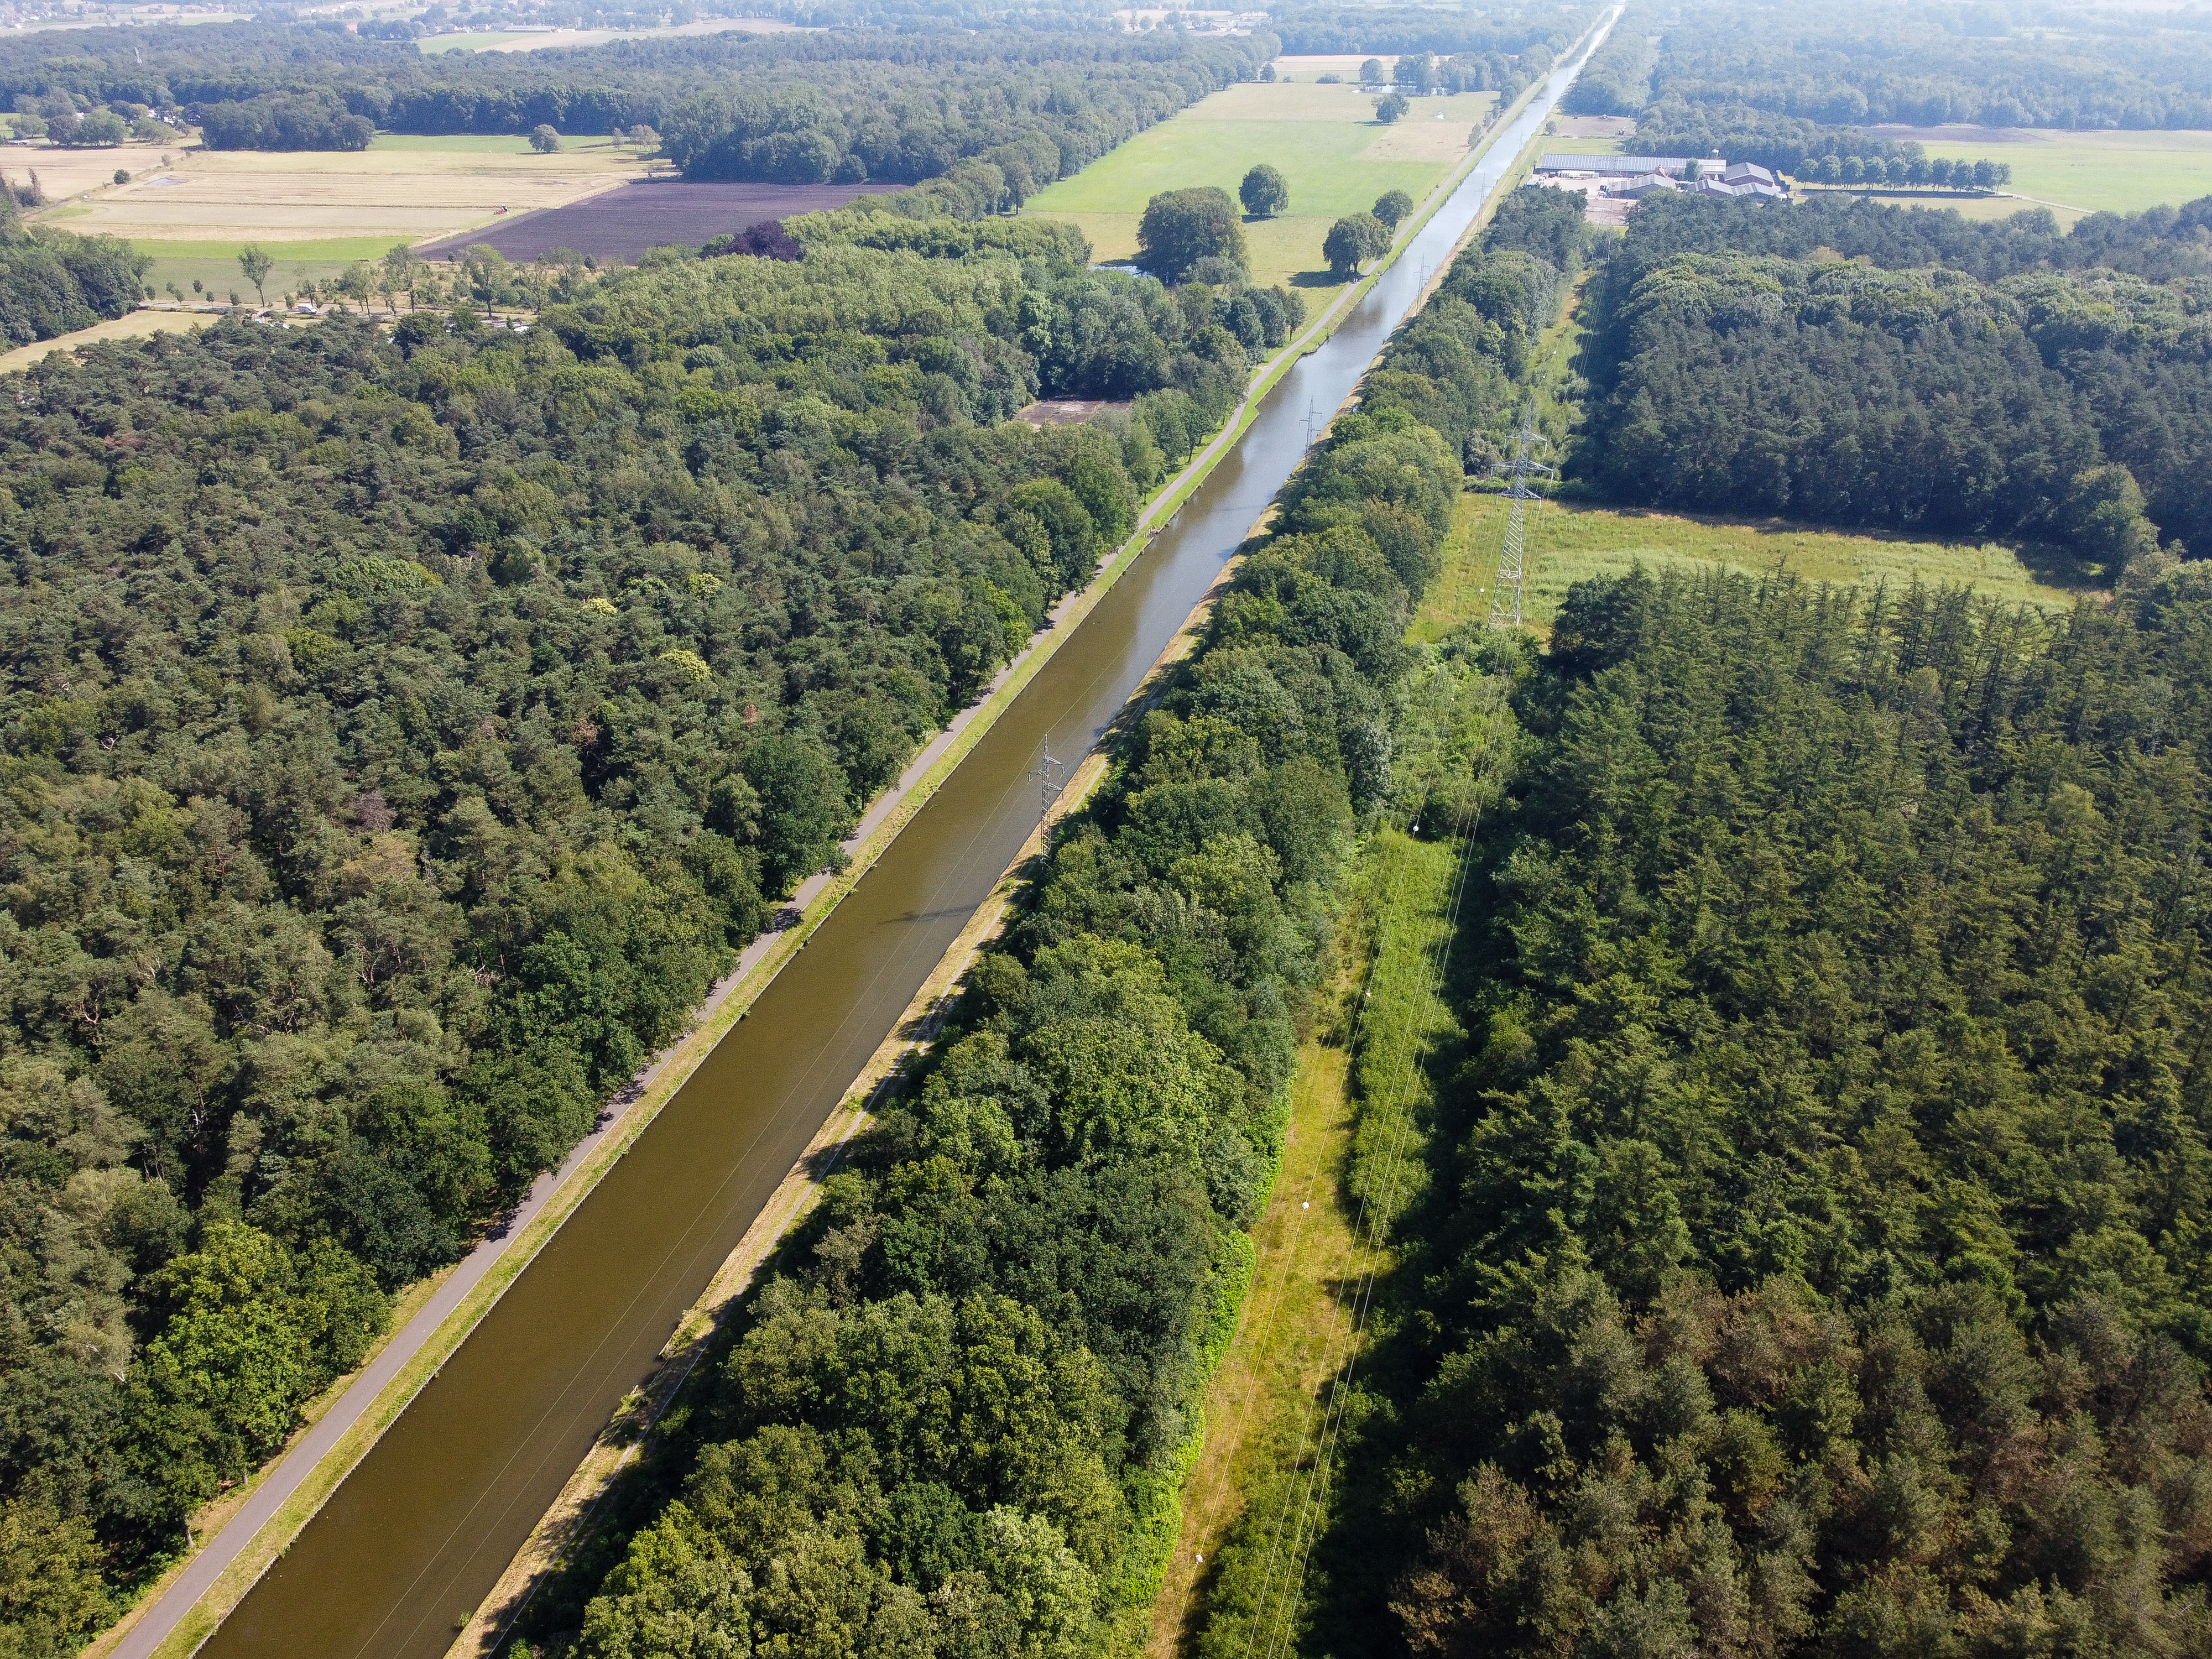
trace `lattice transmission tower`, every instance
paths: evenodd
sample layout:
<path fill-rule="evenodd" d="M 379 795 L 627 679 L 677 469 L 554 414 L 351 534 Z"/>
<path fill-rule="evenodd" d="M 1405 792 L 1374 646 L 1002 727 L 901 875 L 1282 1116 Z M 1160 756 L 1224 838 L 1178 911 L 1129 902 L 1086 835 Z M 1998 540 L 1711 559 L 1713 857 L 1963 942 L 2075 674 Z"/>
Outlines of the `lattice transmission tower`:
<path fill-rule="evenodd" d="M 1534 400 L 1526 407 L 1523 422 L 1517 434 L 1508 495 L 1509 516 L 1496 586 L 1492 591 L 1488 624 L 1492 629 L 1521 627 L 1522 616 L 1527 510 L 1529 503 L 1541 499 L 1528 483 L 1532 473 L 1556 476 L 1554 469 L 1533 460 L 1534 447 L 1540 440 L 1535 427 Z"/>

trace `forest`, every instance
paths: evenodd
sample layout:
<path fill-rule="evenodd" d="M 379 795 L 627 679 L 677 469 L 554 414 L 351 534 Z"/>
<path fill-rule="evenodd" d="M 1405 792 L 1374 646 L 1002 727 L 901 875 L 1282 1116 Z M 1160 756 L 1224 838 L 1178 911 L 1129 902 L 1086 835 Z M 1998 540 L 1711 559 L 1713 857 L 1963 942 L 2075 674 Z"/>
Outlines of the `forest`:
<path fill-rule="evenodd" d="M 0 191 L 0 337 L 11 347 L 51 338 L 129 313 L 139 304 L 141 281 L 149 262 L 124 242 L 110 236 L 82 237 L 60 228 L 26 229 L 13 194 Z"/>
<path fill-rule="evenodd" d="M 1460 1035 L 1433 1058 L 1435 1102 L 1360 1376 L 1309 1641 L 1339 1655 L 2166 1656 L 2212 1650 L 2212 1406 L 2204 1389 L 2212 1340 L 2204 858 L 2212 740 L 2212 583 L 2196 562 L 2053 620 L 1978 603 L 1965 592 L 1820 590 L 1784 577 L 1635 573 L 1576 587 L 1546 647 L 1489 663 L 1515 716 L 1506 804 L 1465 847 L 1467 893 L 1447 981 Z"/>
<path fill-rule="evenodd" d="M 1653 77 L 1653 100 L 1729 105 L 1843 126 L 1883 123 L 2076 128 L 2212 127 L 2212 40 L 2203 19 L 2185 14 L 2072 5 L 1923 7 L 1892 0 L 1848 8 L 1786 9 L 1753 0 L 1697 0 L 1664 28 Z"/>
<path fill-rule="evenodd" d="M 1650 154 L 1704 155 L 1716 152 L 1807 178 L 1825 157 L 1881 164 L 1898 185 L 1897 166 L 1923 159 L 1912 138 L 1868 130 L 1875 125 L 2099 128 L 2202 127 L 2212 124 L 2212 35 L 2188 15 L 2042 6 L 1931 8 L 1889 3 L 1834 10 L 1780 8 L 1759 0 L 1698 0 L 1671 10 L 1632 3 L 1567 96 L 1571 112 L 1636 115 L 1639 148 Z"/>
<path fill-rule="evenodd" d="M 1017 180 L 1015 198 L 1079 167 L 1147 125 L 1224 86 L 1255 77 L 1274 48 L 1267 35 L 1205 40 L 1101 30 L 736 33 L 530 52 L 422 55 L 412 40 L 368 40 L 342 29 L 238 21 L 156 32 L 126 27 L 29 33 L 0 43 L 0 97 L 27 105 L 55 97 L 175 112 L 202 125 L 210 145 L 234 149 L 360 149 L 371 128 L 411 133 L 526 133 L 541 123 L 573 136 L 647 125 L 668 136 L 668 153 L 690 177 L 799 182 L 883 180 L 912 184 L 945 173 L 963 159 L 986 155 Z"/>
<path fill-rule="evenodd" d="M 1590 400 L 1569 470 L 1607 499 L 2049 544 L 2087 574 L 2118 579 L 2134 561 L 2212 550 L 2212 506 L 2203 491 L 2212 375 L 2203 348 L 2212 268 L 2204 234 L 2212 199 L 2130 216 L 2091 215 L 2064 235 L 2040 212 L 1984 225 L 1945 212 L 1820 201 L 1771 215 L 1686 198 L 1640 211 L 1589 289 Z"/>
<path fill-rule="evenodd" d="M 179 1542 L 183 1518 L 281 1444 L 305 1399 L 358 1360 L 398 1289 L 447 1261 L 593 1123 L 604 1098 L 673 1033 L 794 881 L 830 860 L 852 817 L 1128 532 L 1139 496 L 1217 425 L 1298 309 L 1296 299 L 1091 271 L 1083 239 L 1058 223 L 913 218 L 881 199 L 791 223 L 804 258 L 663 258 L 640 271 L 568 276 L 527 333 L 488 325 L 466 306 L 290 331 L 238 320 L 46 360 L 0 407 L 0 1643 L 27 1656 L 71 1651 Z M 1134 397 L 1134 410 L 1106 423 L 1036 429 L 1006 417 L 1039 395 Z"/>
<path fill-rule="evenodd" d="M 1096 796 L 1061 828 L 1007 931 L 974 966 L 954 1016 L 693 1382 L 599 1537 L 528 1616 L 538 1650 L 631 1659 L 744 1640 L 753 1650 L 1079 1656 L 1137 1632 L 1174 1540 L 1181 1483 L 1197 1449 L 1199 1394 L 1228 1336 L 1253 1263 L 1248 1229 L 1273 1178 L 1297 1038 L 1328 954 L 1355 824 L 1403 791 L 1391 738 L 1402 687 L 1429 670 L 1403 639 L 1412 605 L 1431 578 L 1476 434 L 1492 448 L 1520 394 L 1514 373 L 1558 300 L 1562 273 L 1542 256 L 1565 234 L 1558 192 L 1519 191 L 1449 276 L 1449 293 L 1393 344 L 1362 398 L 1287 487 L 1269 532 L 1250 544 L 1197 649 L 1132 723 Z"/>
<path fill-rule="evenodd" d="M 1346 5 L 1322 0 L 1321 3 L 1288 5 L 1268 12 L 1269 26 L 1281 40 L 1281 51 L 1292 54 L 1419 53 L 1519 58 L 1538 52 L 1547 67 L 1583 34 L 1600 14 L 1595 7 L 1514 3 L 1459 9 L 1403 4 Z"/>

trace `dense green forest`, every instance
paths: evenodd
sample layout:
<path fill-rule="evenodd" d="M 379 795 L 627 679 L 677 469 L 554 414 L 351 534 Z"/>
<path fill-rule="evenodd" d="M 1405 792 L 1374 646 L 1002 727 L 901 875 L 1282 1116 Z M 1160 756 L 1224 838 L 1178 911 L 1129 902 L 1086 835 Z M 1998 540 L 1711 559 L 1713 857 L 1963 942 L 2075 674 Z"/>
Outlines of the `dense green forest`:
<path fill-rule="evenodd" d="M 592 1125 L 602 1101 L 670 1036 L 790 884 L 829 860 L 853 816 L 1127 532 L 1139 494 L 1215 427 L 1299 311 L 1296 298 L 1091 272 L 1082 238 L 1056 223 L 912 218 L 878 201 L 792 222 L 805 258 L 663 258 L 642 271 L 568 278 L 527 333 L 431 312 L 290 331 L 234 319 L 193 336 L 95 346 L 15 378 L 0 409 L 0 1644 L 26 1656 L 64 1651 L 179 1540 L 184 1517 L 280 1443 L 305 1399 L 361 1355 L 395 1289 L 444 1262 Z M 1006 418 L 1040 392 L 1137 398 L 1115 422 L 1037 429 Z"/>
<path fill-rule="evenodd" d="M 149 262 L 119 240 L 105 236 L 86 238 L 59 229 L 26 230 L 14 197 L 0 191 L 0 336 L 10 347 L 54 337 L 130 312 L 138 305 L 143 275 Z"/>
<path fill-rule="evenodd" d="M 1270 35 L 1195 40 L 1170 32 L 1135 36 L 1106 29 L 730 33 L 521 53 L 422 54 L 412 41 L 367 40 L 343 30 L 241 22 L 163 31 L 129 28 L 27 33 L 0 43 L 0 99 L 34 101 L 54 97 L 188 115 L 217 147 L 359 149 L 370 126 L 416 133 L 526 133 L 542 122 L 568 134 L 598 134 L 647 125 L 667 135 L 669 154 L 692 178 L 918 182 L 980 156 L 1004 169 L 1014 205 L 1030 190 L 1076 170 L 1147 125 L 1229 83 L 1254 78 L 1275 48 Z"/>
<path fill-rule="evenodd" d="M 1519 720 L 1510 805 L 1472 842 L 1449 992 L 1463 1036 L 1435 1056 L 1436 1102 L 1355 1399 L 1310 1645 L 1337 1655 L 2162 1656 L 2212 1650 L 2211 1259 L 2204 860 L 2212 749 L 2212 582 L 2192 563 L 2057 620 L 1978 604 L 1965 592 L 1820 591 L 1784 578 L 1632 574 L 1575 588 L 1541 657 L 1490 660 Z"/>
<path fill-rule="evenodd" d="M 1545 67 L 1563 53 L 1601 15 L 1595 6 L 1516 3 L 1453 8 L 1404 4 L 1346 5 L 1325 0 L 1322 3 L 1290 5 L 1269 11 L 1268 25 L 1281 40 L 1283 52 L 1297 54 L 1430 53 L 1516 60 L 1537 53 Z"/>
<path fill-rule="evenodd" d="M 564 1589 L 532 1604 L 537 1643 L 602 1656 L 732 1651 L 1082 1655 L 1137 1628 L 1174 1539 L 1181 1482 L 1196 1450 L 1198 1395 L 1232 1324 L 1251 1264 L 1248 1228 L 1276 1166 L 1297 1033 L 1323 967 L 1355 819 L 1404 788 L 1390 737 L 1401 688 L 1429 669 L 1402 641 L 1411 607 L 1432 576 L 1463 476 L 1459 451 L 1511 420 L 1513 371 L 1558 300 L 1559 272 L 1540 256 L 1570 230 L 1557 192 L 1518 192 L 1431 305 L 1285 493 L 1268 534 L 1252 544 L 1197 649 L 1131 730 L 1097 797 L 1061 831 L 1006 936 L 978 962 L 947 1030 L 825 1192 L 823 1201 L 671 1417 L 665 1438 Z"/>
<path fill-rule="evenodd" d="M 2212 34 L 2201 15 L 2119 8 L 2012 3 L 1928 7 L 1891 0 L 1847 8 L 1804 9 L 1757 0 L 1697 0 L 1666 22 L 1652 85 L 1655 102 L 1677 98 L 1690 105 L 1731 105 L 1838 125 L 1973 124 L 1994 127 L 2212 127 Z"/>
<path fill-rule="evenodd" d="M 1974 537 L 2022 538 L 2052 544 L 2112 579 L 2143 553 L 2212 550 L 2212 502 L 2204 493 L 2212 375 L 2203 345 L 2212 270 L 2204 233 L 2212 199 L 2134 216 L 2094 215 L 2063 236 L 2042 213 L 1979 225 L 1948 212 L 1820 202 L 1765 216 L 1735 203 L 1683 199 L 1643 209 L 1589 289 L 1589 411 L 1571 470 L 1609 498 Z"/>
<path fill-rule="evenodd" d="M 1921 158 L 1912 140 L 1867 130 L 1871 125 L 2156 128 L 2212 126 L 2212 35 L 2193 15 L 2027 4 L 1928 7 L 1890 3 L 1839 9 L 1778 6 L 1769 0 L 1699 0 L 1682 7 L 1632 4 L 1567 98 L 1570 111 L 1637 115 L 1639 148 L 1651 154 L 1729 155 L 1808 177 L 1826 156 L 1892 167 Z"/>

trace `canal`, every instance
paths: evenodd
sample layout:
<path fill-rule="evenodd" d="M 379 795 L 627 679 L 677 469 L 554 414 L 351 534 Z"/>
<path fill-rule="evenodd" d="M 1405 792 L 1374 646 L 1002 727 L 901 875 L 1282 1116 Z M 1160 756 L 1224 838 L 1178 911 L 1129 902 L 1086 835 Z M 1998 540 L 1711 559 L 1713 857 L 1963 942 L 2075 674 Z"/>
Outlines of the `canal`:
<path fill-rule="evenodd" d="M 1057 756 L 1079 756 L 1096 742 L 1290 475 L 1316 429 L 1341 404 L 1556 104 L 1582 59 L 1576 54 L 1555 74 L 1328 340 L 1283 376 L 1234 448 L 1041 672 L 537 1257 L 202 1650 L 217 1659 L 436 1659 L 493 1585 L 623 1398 L 649 1370 L 657 1353 L 1037 823 L 1040 793 L 1030 775 L 1047 741 Z"/>

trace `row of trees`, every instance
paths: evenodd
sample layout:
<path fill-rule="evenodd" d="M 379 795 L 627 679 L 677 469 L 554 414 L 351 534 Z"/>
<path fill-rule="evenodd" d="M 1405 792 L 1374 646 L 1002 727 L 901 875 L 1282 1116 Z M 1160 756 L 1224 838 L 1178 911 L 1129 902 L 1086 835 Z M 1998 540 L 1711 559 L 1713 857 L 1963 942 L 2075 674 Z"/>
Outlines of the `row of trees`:
<path fill-rule="evenodd" d="M 359 150 L 366 149 L 374 132 L 374 125 L 367 117 L 350 112 L 333 91 L 318 88 L 307 92 L 268 94 L 246 100 L 196 103 L 187 107 L 185 117 L 200 128 L 205 145 L 215 149 L 308 150 Z"/>
<path fill-rule="evenodd" d="M 1719 154 L 1731 160 L 1748 161 L 1796 177 L 1840 182 L 1850 162 L 1858 162 L 1862 176 L 1898 182 L 1932 182 L 1932 173 L 1913 179 L 1914 169 L 1931 163 L 1917 141 L 1778 114 L 1721 97 L 1693 103 L 1671 92 L 1643 106 L 1638 117 L 1638 146 L 1656 154 L 1698 156 Z M 2009 179 L 2007 163 L 1979 161 L 1951 165 L 2000 167 Z M 1828 177 L 1830 158 L 1834 158 L 1834 177 Z"/>
<path fill-rule="evenodd" d="M 1129 530 L 1139 491 L 1220 419 L 1282 316 L 1240 288 L 1180 289 L 1090 269 L 1082 238 L 1053 222 L 921 218 L 879 206 L 793 222 L 805 258 L 676 256 L 611 276 L 567 269 L 529 333 L 483 328 L 471 306 L 288 331 L 237 321 L 50 361 L 16 382 L 0 426 L 0 1645 L 31 1656 L 71 1651 L 182 1540 L 185 1517 L 279 1445 L 307 1395 L 356 1360 L 395 1290 L 443 1262 L 568 1147 L 854 817 Z M 1139 398 L 1138 413 L 1106 424 L 1036 429 L 1006 417 L 1045 392 Z"/>
<path fill-rule="evenodd" d="M 2212 520 L 2200 482 L 2207 459 L 2199 411 L 2212 394 L 2202 340 L 2200 284 L 2169 279 L 2208 269 L 2201 231 L 2212 204 L 2086 220 L 2067 236 L 2039 214 L 1989 227 L 1917 209 L 1807 205 L 1761 218 L 1741 204 L 1681 199 L 1641 210 L 1591 292 L 1593 402 L 1570 469 L 1616 499 L 1913 529 L 1948 536 L 2029 538 L 2057 543 L 2113 580 L 2138 558 L 2212 545 Z"/>
<path fill-rule="evenodd" d="M 2212 1648 L 2212 1322 L 2203 866 L 2212 809 L 2212 585 L 2194 564 L 2053 621 L 1942 592 L 1860 593 L 1724 574 L 1617 577 L 1573 589 L 1541 659 L 1485 660 L 1520 730 L 1491 751 L 1510 768 L 1511 803 L 1465 852 L 1468 891 L 1448 982 L 1454 1030 L 1429 1064 L 1434 1097 L 1355 1401 L 1312 1642 L 1334 1654 L 2164 1656 Z"/>
<path fill-rule="evenodd" d="M 2011 182 L 2010 165 L 1985 159 L 1975 161 L 1902 155 L 1886 160 L 1879 156 L 1829 154 L 1815 159 L 1808 156 L 1795 169 L 1797 178 L 1814 183 L 1944 188 L 1990 191 Z"/>
<path fill-rule="evenodd" d="M 1301 1009 L 1316 983 L 1356 817 L 1392 794 L 1391 708 L 1419 657 L 1402 642 L 1412 605 L 1435 571 L 1461 485 L 1457 446 L 1407 407 L 1425 396 L 1494 428 L 1508 417 L 1507 329 L 1522 330 L 1520 255 L 1486 251 L 1461 262 L 1454 278 L 1499 316 L 1455 295 L 1413 347 L 1395 346 L 1369 392 L 1285 492 L 1271 532 L 1253 545 L 1196 649 L 1121 749 L 1095 802 L 1060 832 L 1007 938 L 976 964 L 949 1027 L 825 1194 L 617 1506 L 620 1517 L 531 1613 L 536 1638 L 592 1656 L 642 1656 L 678 1649 L 1076 1656 L 1125 1648 L 1138 1632 L 1174 1538 L 1178 1488 L 1196 1449 L 1198 1395 L 1234 1321 L 1252 1265 L 1247 1230 L 1273 1178 Z"/>

